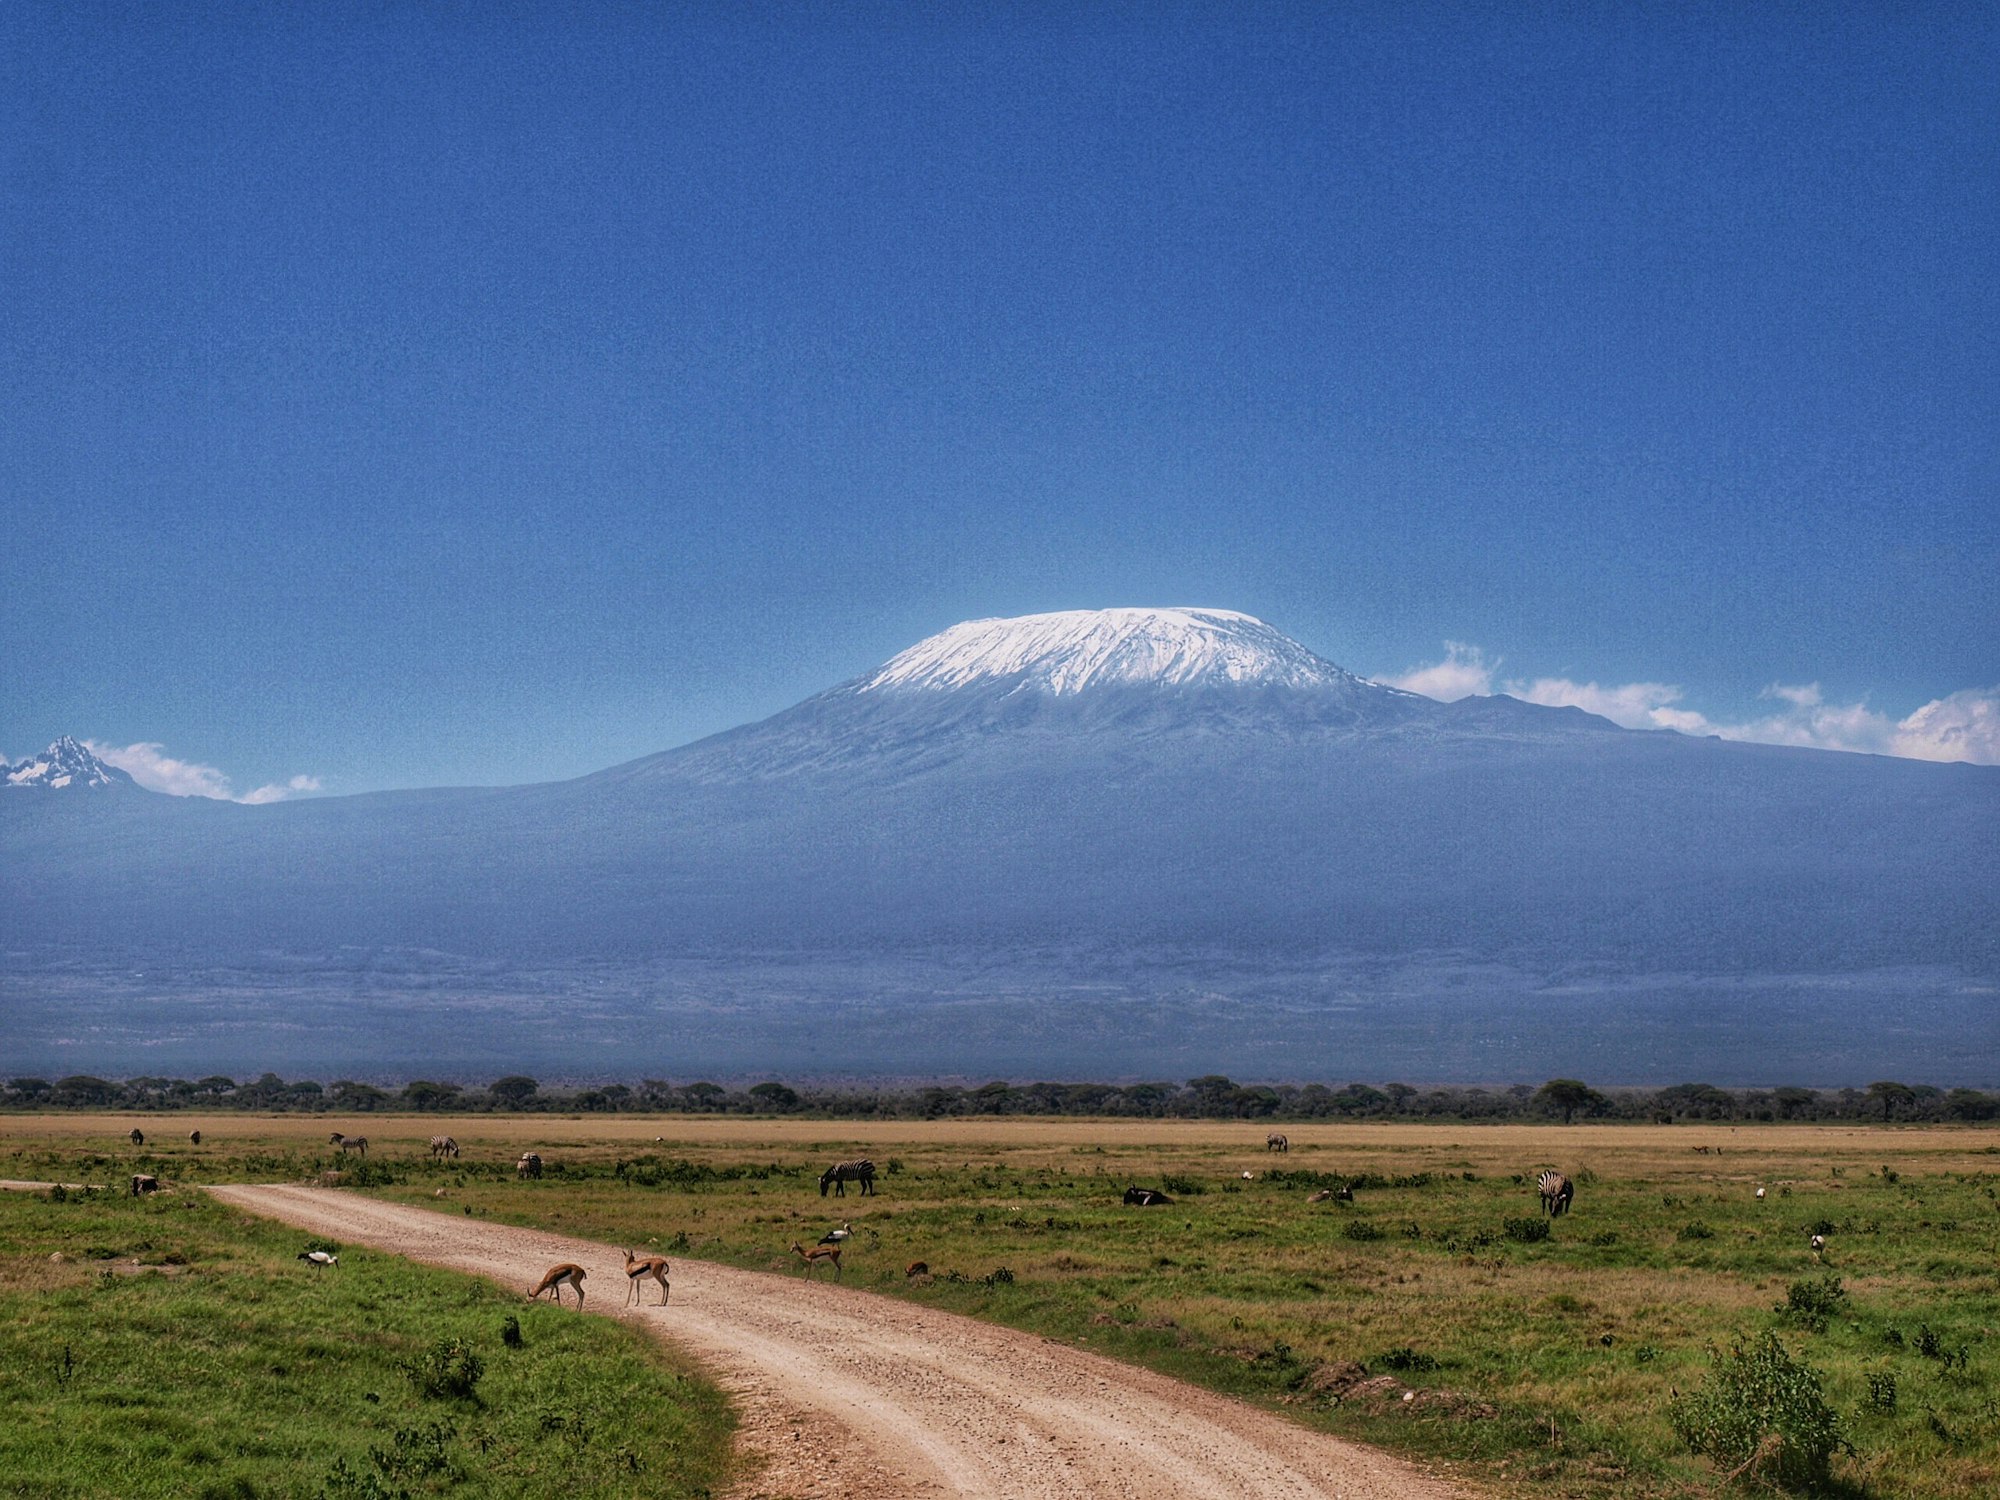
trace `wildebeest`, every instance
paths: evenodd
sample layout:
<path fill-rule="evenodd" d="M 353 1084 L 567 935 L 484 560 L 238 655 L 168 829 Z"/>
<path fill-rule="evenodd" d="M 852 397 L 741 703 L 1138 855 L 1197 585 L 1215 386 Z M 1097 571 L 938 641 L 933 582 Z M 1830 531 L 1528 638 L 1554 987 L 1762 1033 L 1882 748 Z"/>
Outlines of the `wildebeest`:
<path fill-rule="evenodd" d="M 1156 1189 L 1131 1186 L 1124 1192 L 1123 1204 L 1137 1206 L 1163 1206 L 1172 1204 L 1174 1200 L 1162 1191 Z"/>
<path fill-rule="evenodd" d="M 822 1196 L 826 1196 L 830 1186 L 836 1196 L 844 1196 L 846 1183 L 850 1181 L 858 1182 L 862 1195 L 874 1194 L 875 1167 L 872 1160 L 861 1159 L 839 1163 L 822 1173 L 819 1183 Z"/>

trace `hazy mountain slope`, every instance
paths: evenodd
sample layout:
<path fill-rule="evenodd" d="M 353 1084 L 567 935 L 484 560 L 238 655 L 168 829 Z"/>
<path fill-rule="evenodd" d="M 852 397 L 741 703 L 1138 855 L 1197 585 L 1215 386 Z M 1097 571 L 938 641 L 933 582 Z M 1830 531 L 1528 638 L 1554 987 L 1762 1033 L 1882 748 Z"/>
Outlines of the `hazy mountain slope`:
<path fill-rule="evenodd" d="M 0 902 L 8 949 L 24 966 L 52 952 L 272 964 L 276 955 L 404 949 L 541 970 L 581 964 L 914 956 L 1002 978 L 1027 960 L 1129 975 L 1205 954 L 1253 990 L 1258 972 L 1369 963 L 1383 986 L 1400 970 L 1502 964 L 1515 975 L 1596 975 L 1638 985 L 1670 976 L 1831 976 L 1926 968 L 1990 988 L 2000 973 L 2000 771 L 1625 732 L 1582 713 L 1485 698 L 1446 706 L 1355 679 L 1253 620 L 1216 611 L 1127 611 L 963 626 L 771 719 L 565 784 L 311 800 L 256 808 L 154 796 L 0 795 Z"/>

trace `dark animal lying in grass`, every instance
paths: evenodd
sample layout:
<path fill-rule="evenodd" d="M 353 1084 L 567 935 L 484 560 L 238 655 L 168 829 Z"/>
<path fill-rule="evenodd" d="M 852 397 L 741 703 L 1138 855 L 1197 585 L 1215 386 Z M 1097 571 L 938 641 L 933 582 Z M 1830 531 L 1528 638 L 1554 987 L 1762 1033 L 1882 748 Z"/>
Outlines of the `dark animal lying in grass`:
<path fill-rule="evenodd" d="M 1174 1200 L 1158 1189 L 1134 1187 L 1128 1187 L 1123 1196 L 1123 1201 L 1126 1205 L 1143 1206 L 1159 1206 L 1170 1205 Z"/>

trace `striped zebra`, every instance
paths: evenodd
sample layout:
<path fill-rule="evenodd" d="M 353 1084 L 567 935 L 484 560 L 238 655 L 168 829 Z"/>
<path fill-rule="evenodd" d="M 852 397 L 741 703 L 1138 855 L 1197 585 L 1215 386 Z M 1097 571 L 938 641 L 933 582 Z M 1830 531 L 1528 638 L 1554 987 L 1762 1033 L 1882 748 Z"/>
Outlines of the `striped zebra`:
<path fill-rule="evenodd" d="M 347 1136 L 339 1132 L 333 1132 L 330 1136 L 330 1143 L 339 1147 L 342 1153 L 357 1152 L 365 1158 L 368 1150 L 368 1142 L 365 1136 Z"/>
<path fill-rule="evenodd" d="M 435 1135 L 430 1138 L 429 1147 L 432 1158 L 449 1157 L 455 1159 L 459 1156 L 460 1148 L 454 1138 L 448 1135 Z"/>
<path fill-rule="evenodd" d="M 1540 1173 L 1537 1182 L 1542 1207 L 1549 1216 L 1554 1217 L 1563 1215 L 1570 1208 L 1573 1196 L 1573 1185 L 1567 1177 L 1553 1169 L 1546 1169 Z"/>
<path fill-rule="evenodd" d="M 839 1163 L 824 1172 L 819 1181 L 820 1192 L 824 1198 L 831 1186 L 835 1196 L 844 1196 L 846 1182 L 858 1182 L 862 1195 L 873 1195 L 875 1167 L 871 1160 L 860 1159 Z"/>
<path fill-rule="evenodd" d="M 1288 1152 L 1289 1148 L 1289 1139 L 1284 1133 L 1272 1132 L 1267 1137 L 1266 1145 L 1267 1151 Z"/>

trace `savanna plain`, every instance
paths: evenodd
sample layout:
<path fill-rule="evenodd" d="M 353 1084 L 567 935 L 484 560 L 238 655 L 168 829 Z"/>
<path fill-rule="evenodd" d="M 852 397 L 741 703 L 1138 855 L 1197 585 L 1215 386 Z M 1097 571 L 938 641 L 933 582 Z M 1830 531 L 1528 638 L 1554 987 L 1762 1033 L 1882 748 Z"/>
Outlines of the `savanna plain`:
<path fill-rule="evenodd" d="M 1472 1491 L 1511 1496 L 1697 1496 L 1777 1483 L 1826 1494 L 1966 1500 L 2000 1493 L 2000 1134 L 1968 1127 L 1307 1125 L 1016 1119 L 873 1123 L 666 1116 L 0 1116 L 0 1178 L 67 1185 L 0 1197 L 0 1493 L 26 1495 L 701 1496 L 733 1482 L 729 1404 L 698 1368 L 611 1319 L 581 1319 L 503 1288 L 300 1235 L 212 1202 L 199 1184 L 338 1179 L 343 1190 L 665 1254 L 796 1276 L 805 1269 L 791 1249 L 846 1224 L 845 1284 L 994 1321 L 1153 1368 L 1443 1469 Z M 1747 1461 L 1693 1452 L 1689 1429 L 1714 1430 L 1717 1404 L 1686 1405 L 1732 1372 L 1785 1401 L 1816 1380 L 1826 1469 L 1787 1478 L 1754 1433 Z M 874 1195 L 821 1196 L 823 1168 L 862 1155 L 877 1165 Z M 1571 1212 L 1547 1217 L 1535 1188 L 1544 1166 L 1572 1178 Z M 369 1155 L 341 1157 L 329 1129 L 368 1135 Z M 1127 1207 L 1128 1186 L 1161 1189 L 1170 1204 Z M 130 1197 L 130 1174 L 157 1175 L 162 1193 Z M 331 1273 L 296 1258 L 313 1247 L 341 1256 Z M 463 1154 L 436 1161 L 427 1143 L 449 1132 Z M 544 1158 L 538 1181 L 516 1175 L 524 1151 Z M 596 1285 L 620 1285 L 612 1252 Z"/>

